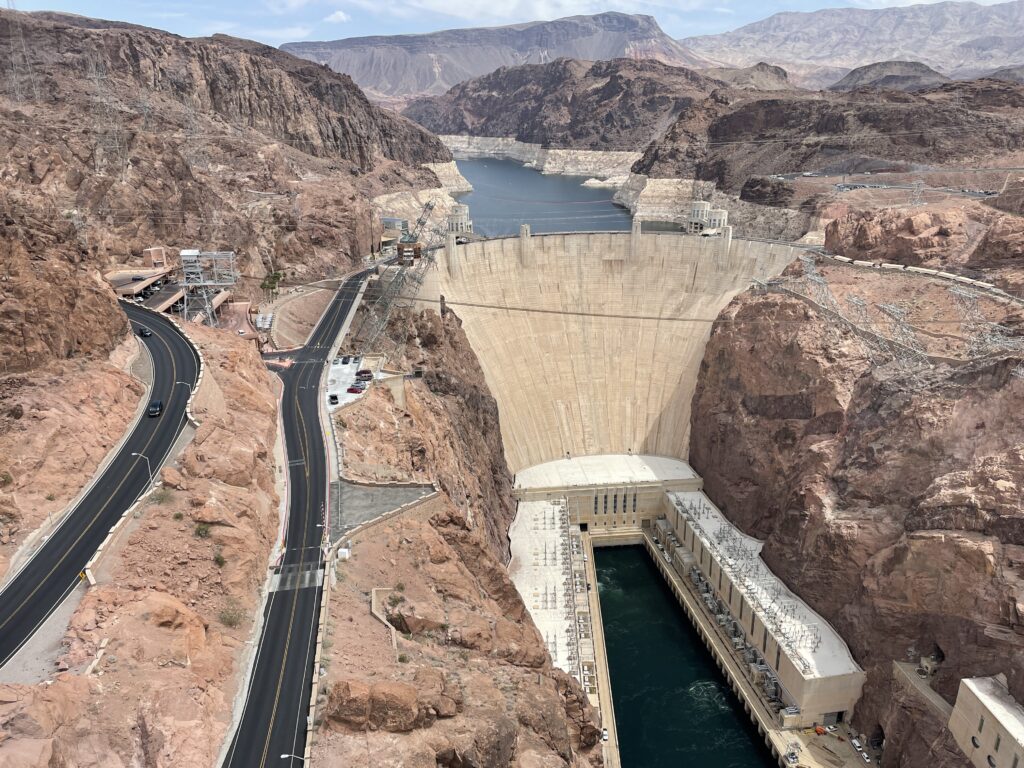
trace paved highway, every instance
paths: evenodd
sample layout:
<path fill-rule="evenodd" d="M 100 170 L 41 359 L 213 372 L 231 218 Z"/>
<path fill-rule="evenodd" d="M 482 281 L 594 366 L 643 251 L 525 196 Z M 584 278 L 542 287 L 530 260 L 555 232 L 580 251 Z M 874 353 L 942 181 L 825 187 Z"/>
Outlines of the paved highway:
<path fill-rule="evenodd" d="M 176 326 L 163 317 L 122 301 L 134 332 L 142 324 L 152 330 L 152 335 L 141 339 L 152 356 L 154 368 L 152 399 L 162 399 L 165 408 L 159 417 L 143 417 L 100 477 L 31 559 L 0 593 L 0 667 L 8 662 L 77 585 L 87 563 L 119 518 L 149 486 L 150 476 L 145 458 L 132 454 L 146 455 L 155 473 L 169 453 L 185 425 L 187 400 L 198 378 L 200 365 L 197 352 Z"/>
<path fill-rule="evenodd" d="M 282 411 L 289 483 L 288 514 L 284 553 L 273 574 L 259 643 L 242 717 L 228 749 L 224 764 L 228 768 L 299 765 L 305 748 L 308 708 L 312 690 L 314 657 L 324 574 L 323 547 L 329 476 L 326 465 L 326 449 L 320 418 L 320 381 L 330 350 L 353 306 L 365 273 L 351 278 L 342 285 L 303 348 L 275 357 L 289 365 L 278 372 L 283 380 Z M 282 759 L 282 755 L 296 755 L 300 758 Z"/>

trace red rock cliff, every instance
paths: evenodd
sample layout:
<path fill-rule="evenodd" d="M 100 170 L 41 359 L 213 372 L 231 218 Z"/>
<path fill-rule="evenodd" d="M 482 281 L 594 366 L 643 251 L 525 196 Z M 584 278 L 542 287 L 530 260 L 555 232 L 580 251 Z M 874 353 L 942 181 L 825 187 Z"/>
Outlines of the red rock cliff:
<path fill-rule="evenodd" d="M 1024 700 L 1024 517 L 1019 504 L 1024 481 L 1024 419 L 1019 404 L 1024 393 L 1024 380 L 1011 376 L 1014 360 L 995 360 L 953 368 L 941 365 L 910 378 L 896 366 L 872 364 L 857 337 L 829 326 L 806 303 L 780 294 L 741 295 L 725 310 L 708 343 L 694 399 L 690 461 L 705 480 L 707 492 L 739 527 L 765 541 L 763 556 L 776 573 L 838 629 L 869 676 L 854 722 L 868 736 L 884 734 L 889 745 L 883 766 L 961 766 L 964 760 L 948 742 L 925 735 L 940 733 L 943 725 L 890 694 L 891 665 L 940 649 L 946 658 L 933 686 L 952 703 L 960 678 L 1006 672 L 1017 700 Z M 897 301 L 895 285 L 865 274 L 857 291 L 876 290 Z"/>

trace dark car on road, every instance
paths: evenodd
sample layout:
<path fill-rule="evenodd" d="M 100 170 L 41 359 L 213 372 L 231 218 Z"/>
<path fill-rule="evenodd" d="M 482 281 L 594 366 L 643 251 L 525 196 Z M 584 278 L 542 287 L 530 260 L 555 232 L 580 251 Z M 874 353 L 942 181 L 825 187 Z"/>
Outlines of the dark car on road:
<path fill-rule="evenodd" d="M 138 330 L 138 335 L 142 337 L 152 337 L 152 331 L 148 328 L 144 326 L 140 326 Z"/>
<path fill-rule="evenodd" d="M 147 411 L 147 416 L 152 417 L 160 416 L 163 411 L 163 404 L 162 400 L 154 400 L 149 405 Z"/>

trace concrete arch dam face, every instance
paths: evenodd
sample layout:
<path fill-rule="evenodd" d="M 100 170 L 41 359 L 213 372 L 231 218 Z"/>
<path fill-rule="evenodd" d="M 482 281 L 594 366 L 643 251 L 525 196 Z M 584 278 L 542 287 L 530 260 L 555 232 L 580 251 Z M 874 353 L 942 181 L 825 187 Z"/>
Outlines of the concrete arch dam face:
<path fill-rule="evenodd" d="M 740 240 L 731 241 L 670 233 L 633 233 L 549 235 L 491 240 L 456 246 L 442 256 L 428 293 L 440 293 L 463 320 L 465 330 L 499 406 L 506 457 L 513 472 L 567 456 L 633 453 L 688 458 L 691 401 L 712 321 L 735 295 L 750 286 L 752 278 L 765 280 L 781 273 L 801 250 L 786 245 Z"/>

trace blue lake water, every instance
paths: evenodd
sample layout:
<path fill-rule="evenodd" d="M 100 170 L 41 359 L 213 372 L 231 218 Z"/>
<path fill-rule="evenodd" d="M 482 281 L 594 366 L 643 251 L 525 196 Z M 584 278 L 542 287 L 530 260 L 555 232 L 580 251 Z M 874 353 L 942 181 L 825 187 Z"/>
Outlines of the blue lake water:
<path fill-rule="evenodd" d="M 534 233 L 577 231 L 629 231 L 631 224 L 630 212 L 612 203 L 613 190 L 581 186 L 587 177 L 545 175 L 511 160 L 473 159 L 456 161 L 460 171 L 474 187 L 474 191 L 460 197 L 460 201 L 469 205 L 475 232 L 491 237 L 518 233 L 520 224 L 529 223 Z"/>
<path fill-rule="evenodd" d="M 622 764 L 624 768 L 771 768 L 777 765 L 688 619 L 642 547 L 596 548 L 595 560 Z"/>

